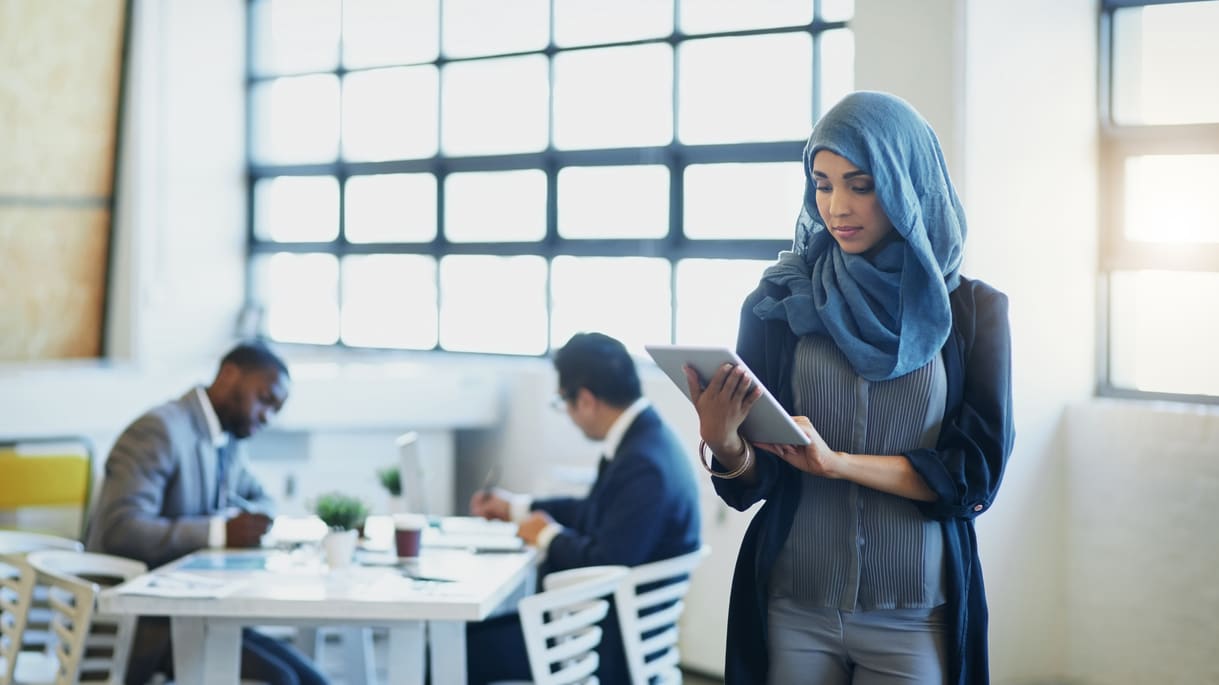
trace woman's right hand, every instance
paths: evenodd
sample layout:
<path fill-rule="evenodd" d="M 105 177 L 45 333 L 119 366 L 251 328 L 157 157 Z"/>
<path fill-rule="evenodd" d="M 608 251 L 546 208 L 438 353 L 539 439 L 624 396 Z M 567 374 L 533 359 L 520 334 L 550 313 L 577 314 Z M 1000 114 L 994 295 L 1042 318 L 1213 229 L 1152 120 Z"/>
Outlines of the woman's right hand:
<path fill-rule="evenodd" d="M 700 436 L 716 455 L 737 454 L 744 452 L 744 444 L 737 431 L 755 402 L 761 397 L 762 389 L 747 373 L 742 367 L 724 363 L 703 387 L 697 372 L 689 366 L 684 367 L 687 379 L 690 396 L 700 420 Z"/>

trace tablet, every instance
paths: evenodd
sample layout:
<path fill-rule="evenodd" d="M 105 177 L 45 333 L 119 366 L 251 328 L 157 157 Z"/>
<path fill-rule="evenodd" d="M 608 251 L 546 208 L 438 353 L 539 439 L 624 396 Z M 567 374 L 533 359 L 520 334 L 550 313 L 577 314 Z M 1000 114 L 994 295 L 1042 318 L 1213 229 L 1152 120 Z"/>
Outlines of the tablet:
<path fill-rule="evenodd" d="M 697 371 L 704 382 L 712 377 L 718 368 L 725 363 L 741 366 L 756 382 L 756 376 L 731 349 L 723 347 L 688 346 L 684 345 L 645 345 L 646 350 L 666 374 L 689 399 L 688 385 L 683 366 L 688 364 Z M 753 406 L 741 427 L 742 436 L 752 442 L 807 445 L 810 440 L 781 405 L 766 388 L 759 383 L 763 394 Z"/>

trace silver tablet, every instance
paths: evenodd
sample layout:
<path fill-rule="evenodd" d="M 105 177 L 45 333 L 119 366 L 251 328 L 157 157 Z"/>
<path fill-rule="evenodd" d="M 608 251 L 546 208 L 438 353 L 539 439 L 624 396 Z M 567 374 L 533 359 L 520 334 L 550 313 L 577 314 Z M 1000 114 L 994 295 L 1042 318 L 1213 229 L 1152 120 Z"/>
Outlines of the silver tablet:
<path fill-rule="evenodd" d="M 688 385 L 683 366 L 688 365 L 695 369 L 705 384 L 724 363 L 741 366 L 756 382 L 756 376 L 731 349 L 724 347 L 673 345 L 646 345 L 646 350 L 666 374 L 689 399 Z M 762 395 L 753 406 L 741 427 L 741 433 L 748 441 L 779 444 L 809 444 L 810 440 L 781 405 L 765 387 L 761 385 Z"/>

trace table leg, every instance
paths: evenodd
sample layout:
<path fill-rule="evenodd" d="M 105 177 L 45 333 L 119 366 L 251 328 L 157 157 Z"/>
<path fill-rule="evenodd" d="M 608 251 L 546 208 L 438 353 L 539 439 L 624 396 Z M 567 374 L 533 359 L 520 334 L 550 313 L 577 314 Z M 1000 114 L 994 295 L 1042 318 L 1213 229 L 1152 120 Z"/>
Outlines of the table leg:
<path fill-rule="evenodd" d="M 230 621 L 218 621 L 200 617 L 171 617 L 175 679 L 176 685 L 231 685 L 240 681 L 241 625 Z"/>
<path fill-rule="evenodd" d="M 424 624 L 418 621 L 393 625 L 389 629 L 387 676 L 387 682 L 404 685 L 423 685 L 425 680 L 424 637 Z M 448 683 L 453 681 L 438 679 L 433 675 L 432 683 Z"/>
<path fill-rule="evenodd" d="M 468 680 L 466 665 L 466 623 L 461 621 L 430 621 L 428 625 L 432 678 L 433 683 L 449 683 L 464 685 Z"/>

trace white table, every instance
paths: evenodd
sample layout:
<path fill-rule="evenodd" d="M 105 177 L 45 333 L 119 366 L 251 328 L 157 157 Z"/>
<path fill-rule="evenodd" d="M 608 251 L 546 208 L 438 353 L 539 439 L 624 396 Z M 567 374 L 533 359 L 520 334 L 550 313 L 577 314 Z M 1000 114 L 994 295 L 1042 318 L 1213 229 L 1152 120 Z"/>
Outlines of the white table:
<path fill-rule="evenodd" d="M 277 551 L 200 551 L 104 592 L 99 597 L 99 610 L 107 613 L 170 616 L 174 646 L 175 681 L 183 685 L 230 685 L 239 681 L 241 627 L 286 624 L 343 624 L 387 627 L 389 631 L 388 682 L 423 685 L 425 670 L 425 643 L 431 652 L 432 683 L 467 683 L 465 652 L 465 623 L 484 619 L 522 588 L 533 588 L 536 554 L 531 548 L 517 553 L 479 553 L 458 549 L 425 548 L 417 561 L 410 564 L 407 571 L 421 577 L 452 579 L 456 582 L 419 581 L 405 577 L 400 567 L 362 564 L 332 571 L 315 561 L 302 561 L 300 554 Z M 220 597 L 196 598 L 129 593 L 137 584 L 166 581 L 182 574 L 232 581 L 231 590 Z M 212 563 L 265 568 L 209 570 L 198 566 Z"/>

